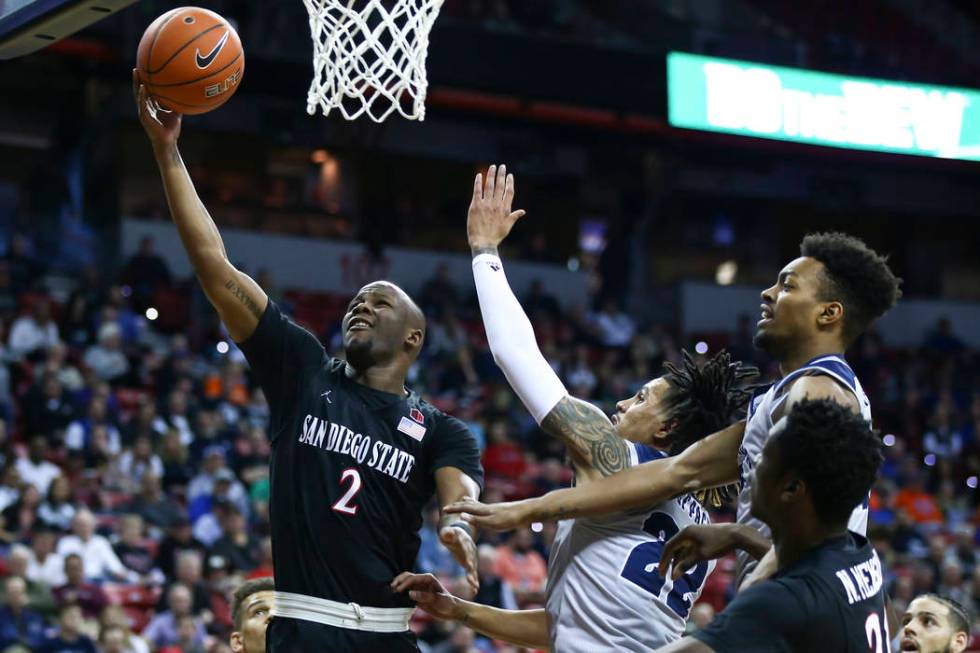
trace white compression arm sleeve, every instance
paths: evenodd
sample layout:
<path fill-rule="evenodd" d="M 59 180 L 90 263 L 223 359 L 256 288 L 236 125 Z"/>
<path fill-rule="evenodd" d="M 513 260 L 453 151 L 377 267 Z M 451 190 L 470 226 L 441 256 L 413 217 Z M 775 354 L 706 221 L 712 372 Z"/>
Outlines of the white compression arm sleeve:
<path fill-rule="evenodd" d="M 473 273 L 483 320 L 489 343 L 495 361 L 503 371 L 511 386 L 539 424 L 555 406 L 568 392 L 537 346 L 532 325 L 512 291 L 507 281 L 500 258 L 490 254 L 480 254 L 473 259 Z"/>

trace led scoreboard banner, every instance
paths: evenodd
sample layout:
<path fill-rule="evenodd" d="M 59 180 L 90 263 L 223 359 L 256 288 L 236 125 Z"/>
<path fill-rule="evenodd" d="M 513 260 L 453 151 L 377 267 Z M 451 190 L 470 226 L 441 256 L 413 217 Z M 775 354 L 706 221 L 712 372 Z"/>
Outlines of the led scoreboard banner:
<path fill-rule="evenodd" d="M 671 126 L 843 148 L 980 161 L 980 91 L 839 75 L 733 60 L 673 52 L 668 54 L 668 115 Z"/>

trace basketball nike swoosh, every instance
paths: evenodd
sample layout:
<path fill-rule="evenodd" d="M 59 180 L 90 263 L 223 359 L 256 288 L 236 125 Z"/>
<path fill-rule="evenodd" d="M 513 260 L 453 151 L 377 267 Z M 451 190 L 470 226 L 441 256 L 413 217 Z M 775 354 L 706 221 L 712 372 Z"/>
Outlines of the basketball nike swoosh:
<path fill-rule="evenodd" d="M 214 47 L 210 53 L 202 57 L 199 49 L 196 50 L 196 63 L 199 68 L 203 69 L 209 66 L 218 55 L 225 44 L 229 36 L 229 32 L 226 31 L 222 37 Z"/>

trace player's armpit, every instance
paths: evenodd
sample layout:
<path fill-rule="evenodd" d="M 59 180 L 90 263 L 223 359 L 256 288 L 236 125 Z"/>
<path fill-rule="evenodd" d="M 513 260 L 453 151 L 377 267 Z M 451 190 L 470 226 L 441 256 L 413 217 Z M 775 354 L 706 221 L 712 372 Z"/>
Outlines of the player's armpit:
<path fill-rule="evenodd" d="M 744 431 L 744 422 L 740 422 L 696 442 L 679 455 L 660 459 L 632 467 L 584 486 L 554 491 L 540 497 L 520 502 L 524 523 L 607 514 L 629 509 L 655 505 L 683 493 L 730 484 L 738 479 L 737 455 Z"/>
<path fill-rule="evenodd" d="M 581 474 L 590 479 L 610 475 L 627 468 L 630 462 L 629 443 L 620 436 L 606 415 L 595 406 L 585 401 L 566 395 L 547 415 L 541 422 L 542 429 L 549 434 L 562 440 L 567 447 Z M 598 474 L 589 474 L 590 469 Z"/>

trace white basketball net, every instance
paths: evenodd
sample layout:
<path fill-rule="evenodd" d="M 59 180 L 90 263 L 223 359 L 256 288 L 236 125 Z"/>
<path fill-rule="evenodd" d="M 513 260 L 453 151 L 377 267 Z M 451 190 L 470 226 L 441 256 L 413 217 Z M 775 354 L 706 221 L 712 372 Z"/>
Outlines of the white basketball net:
<path fill-rule="evenodd" d="M 427 83 L 425 66 L 429 34 L 444 0 L 303 0 L 309 13 L 314 47 L 314 78 L 309 90 L 307 112 L 313 116 L 318 104 L 325 116 L 337 108 L 348 121 L 365 114 L 376 122 L 382 122 L 395 110 L 407 119 L 424 120 Z"/>

